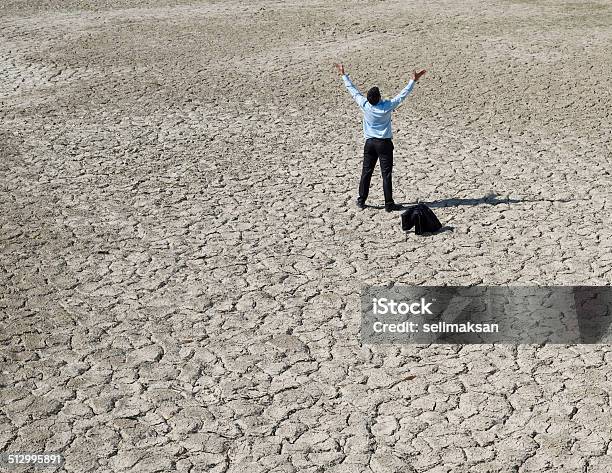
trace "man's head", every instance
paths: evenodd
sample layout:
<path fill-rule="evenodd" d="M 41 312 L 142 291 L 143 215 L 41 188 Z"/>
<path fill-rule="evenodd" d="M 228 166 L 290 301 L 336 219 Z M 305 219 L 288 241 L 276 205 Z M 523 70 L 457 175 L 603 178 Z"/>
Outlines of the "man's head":
<path fill-rule="evenodd" d="M 381 98 L 380 90 L 377 86 L 370 88 L 367 93 L 367 98 L 368 102 L 372 105 L 377 105 Z"/>

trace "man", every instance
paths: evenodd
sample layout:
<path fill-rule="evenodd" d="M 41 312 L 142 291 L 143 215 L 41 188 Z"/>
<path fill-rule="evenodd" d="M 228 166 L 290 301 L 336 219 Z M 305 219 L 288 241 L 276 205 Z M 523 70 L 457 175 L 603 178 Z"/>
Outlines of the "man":
<path fill-rule="evenodd" d="M 357 199 L 357 208 L 365 209 L 365 203 L 368 196 L 371 179 L 377 161 L 379 158 L 383 183 L 383 189 L 385 201 L 385 210 L 389 212 L 403 208 L 395 203 L 392 196 L 392 181 L 393 151 L 391 119 L 391 112 L 397 108 L 411 92 L 416 82 L 425 74 L 425 70 L 418 72 L 414 71 L 412 79 L 404 89 L 396 96 L 389 100 L 382 100 L 379 88 L 374 86 L 367 91 L 367 98 L 363 96 L 351 81 L 342 64 L 334 64 L 342 77 L 346 88 L 363 112 L 363 129 L 365 140 L 363 165 L 359 188 L 359 195 Z"/>

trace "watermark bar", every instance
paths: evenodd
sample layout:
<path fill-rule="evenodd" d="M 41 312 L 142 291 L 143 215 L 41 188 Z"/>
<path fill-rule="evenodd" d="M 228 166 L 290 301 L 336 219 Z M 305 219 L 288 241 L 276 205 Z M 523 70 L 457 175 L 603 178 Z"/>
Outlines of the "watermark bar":
<path fill-rule="evenodd" d="M 504 287 L 494 286 L 455 287 L 451 286 L 394 286 L 370 286 L 362 288 L 361 295 L 362 314 L 361 337 L 363 343 L 370 344 L 487 344 L 491 343 L 506 344 L 592 344 L 612 342 L 612 286 L 552 286 L 546 287 L 508 286 Z"/>
<path fill-rule="evenodd" d="M 63 455 L 57 452 L 0 452 L 0 468 L 8 469 L 17 468 L 22 469 L 26 467 L 55 469 L 60 468 L 64 463 L 64 459 Z"/>

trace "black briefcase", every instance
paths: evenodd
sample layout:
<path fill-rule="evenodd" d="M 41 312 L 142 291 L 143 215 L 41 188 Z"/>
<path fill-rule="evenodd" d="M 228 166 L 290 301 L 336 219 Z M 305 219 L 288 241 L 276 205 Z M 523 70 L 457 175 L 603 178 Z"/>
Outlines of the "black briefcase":
<path fill-rule="evenodd" d="M 439 231 L 442 227 L 441 223 L 431 209 L 424 204 L 421 203 L 410 207 L 401 214 L 401 223 L 403 231 L 407 232 L 414 227 L 416 235 L 421 235 L 425 233 L 431 233 Z"/>

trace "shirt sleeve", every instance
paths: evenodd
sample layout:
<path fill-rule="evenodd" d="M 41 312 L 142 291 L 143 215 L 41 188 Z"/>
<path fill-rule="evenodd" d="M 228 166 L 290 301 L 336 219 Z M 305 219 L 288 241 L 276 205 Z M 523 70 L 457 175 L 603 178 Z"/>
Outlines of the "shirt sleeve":
<path fill-rule="evenodd" d="M 400 93 L 390 100 L 391 106 L 391 110 L 395 110 L 405 99 L 410 93 L 412 90 L 414 86 L 415 82 L 414 80 L 410 80 L 408 84 Z"/>
<path fill-rule="evenodd" d="M 342 77 L 345 85 L 347 89 L 353 98 L 362 110 L 367 100 L 353 84 L 348 75 L 344 74 Z"/>

